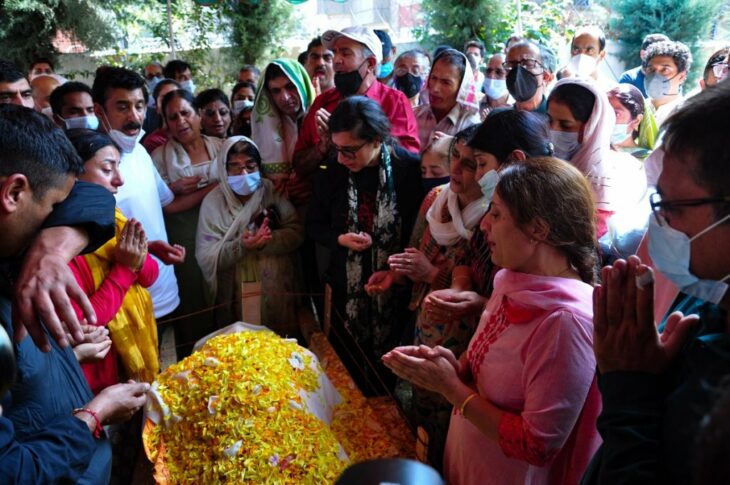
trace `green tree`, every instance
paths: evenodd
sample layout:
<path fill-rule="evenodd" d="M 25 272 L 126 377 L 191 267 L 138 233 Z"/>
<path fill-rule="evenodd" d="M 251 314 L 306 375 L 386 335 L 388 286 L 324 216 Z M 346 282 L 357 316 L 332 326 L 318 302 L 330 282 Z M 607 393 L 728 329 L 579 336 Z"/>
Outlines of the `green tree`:
<path fill-rule="evenodd" d="M 94 2 L 83 0 L 7 0 L 0 3 L 0 53 L 3 58 L 16 62 L 19 66 L 27 67 L 34 57 L 44 57 L 55 58 L 56 50 L 52 44 L 59 30 L 82 42 L 91 49 L 99 49 L 108 47 L 113 44 L 114 38 L 109 30 L 101 8 L 107 5 L 108 1 Z"/>
<path fill-rule="evenodd" d="M 651 33 L 664 33 L 672 39 L 680 41 L 688 45 L 692 52 L 694 60 L 690 78 L 694 78 L 703 67 L 699 43 L 710 38 L 710 31 L 723 0 L 616 0 L 610 3 L 615 14 L 610 23 L 612 32 L 620 41 L 622 48 L 620 56 L 627 66 L 634 66 L 638 61 L 640 47 L 644 36 Z"/>
<path fill-rule="evenodd" d="M 424 14 L 424 26 L 415 29 L 415 33 L 420 42 L 430 48 L 440 43 L 444 43 L 460 49 L 467 40 L 477 38 L 484 42 L 488 52 L 496 52 L 504 49 L 504 43 L 517 29 L 517 6 L 515 1 L 491 0 L 424 0 L 422 6 Z M 531 39 L 558 49 L 572 33 L 568 27 L 570 20 L 579 15 L 572 7 L 572 0 L 546 0 L 542 1 L 524 0 L 520 2 L 520 16 L 522 24 L 522 35 Z"/>
<path fill-rule="evenodd" d="M 293 28 L 292 6 L 284 0 L 240 0 L 222 4 L 223 14 L 230 22 L 229 36 L 235 56 L 241 63 L 260 63 L 263 57 L 268 56 L 272 57 L 281 54 L 283 42 L 289 35 Z"/>

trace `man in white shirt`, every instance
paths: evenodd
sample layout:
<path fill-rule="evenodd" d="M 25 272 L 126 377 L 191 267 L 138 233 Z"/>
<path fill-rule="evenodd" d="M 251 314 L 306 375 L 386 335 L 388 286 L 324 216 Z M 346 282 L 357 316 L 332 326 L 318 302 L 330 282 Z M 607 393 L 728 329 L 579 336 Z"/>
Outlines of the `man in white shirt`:
<path fill-rule="evenodd" d="M 175 200 L 175 196 L 159 175 L 148 153 L 139 142 L 143 135 L 142 124 L 145 117 L 148 95 L 144 87 L 144 80 L 136 73 L 127 69 L 106 67 L 98 70 L 92 89 L 95 112 L 100 121 L 100 126 L 119 146 L 122 152 L 120 168 L 126 183 L 120 187 L 116 196 L 117 204 L 126 217 L 140 220 L 150 242 L 149 251 L 159 262 L 159 277 L 149 289 L 153 303 L 155 316 L 158 319 L 171 313 L 180 303 L 177 282 L 172 265 L 185 259 L 184 247 L 169 245 L 163 215 L 163 207 L 169 207 Z"/>

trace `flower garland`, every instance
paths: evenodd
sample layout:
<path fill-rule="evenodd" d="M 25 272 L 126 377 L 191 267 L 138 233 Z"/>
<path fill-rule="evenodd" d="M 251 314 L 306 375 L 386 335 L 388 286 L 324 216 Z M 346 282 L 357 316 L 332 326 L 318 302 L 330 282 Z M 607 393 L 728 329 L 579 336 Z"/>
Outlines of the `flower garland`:
<path fill-rule="evenodd" d="M 202 349 L 164 371 L 159 377 L 157 390 L 166 408 L 165 418 L 159 425 L 145 428 L 145 449 L 163 453 L 165 469 L 164 477 L 160 477 L 159 468 L 156 479 L 172 483 L 333 483 L 348 463 L 330 427 L 305 409 L 299 390 L 314 392 L 320 386 L 311 355 L 293 341 L 282 339 L 271 331 L 252 331 L 219 336 L 208 341 Z"/>

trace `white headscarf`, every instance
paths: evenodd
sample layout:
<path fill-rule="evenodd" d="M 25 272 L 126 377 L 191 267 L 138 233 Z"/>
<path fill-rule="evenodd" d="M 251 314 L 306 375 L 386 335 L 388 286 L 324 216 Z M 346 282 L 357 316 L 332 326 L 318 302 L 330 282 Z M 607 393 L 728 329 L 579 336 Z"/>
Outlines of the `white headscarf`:
<path fill-rule="evenodd" d="M 470 240 L 473 234 L 473 229 L 479 222 L 488 208 L 488 199 L 483 196 L 467 205 L 462 211 L 459 207 L 458 196 L 447 185 L 439 193 L 426 214 L 429 230 L 435 241 L 441 246 L 450 246 L 455 244 L 461 239 Z M 451 221 L 441 222 L 444 205 L 448 208 Z"/>
<path fill-rule="evenodd" d="M 225 140 L 214 163 L 221 177 L 218 187 L 208 194 L 202 204 L 198 224 L 195 255 L 209 289 L 214 297 L 217 291 L 217 269 L 221 253 L 226 243 L 240 238 L 250 222 L 251 218 L 259 212 L 266 190 L 272 190 L 272 183 L 268 180 L 262 178 L 261 185 L 243 205 L 228 183 L 226 165 L 228 154 L 234 144 L 240 141 L 245 141 L 258 149 L 255 143 L 249 138 L 242 136 L 234 136 Z"/>
<path fill-rule="evenodd" d="M 569 84 L 575 84 L 583 87 L 593 93 L 595 100 L 593 110 L 584 127 L 583 139 L 579 149 L 569 161 L 584 174 L 593 189 L 597 207 L 604 210 L 612 210 L 610 198 L 608 192 L 613 183 L 613 169 L 608 160 L 610 156 L 610 139 L 616 121 L 614 111 L 608 100 L 607 94 L 598 87 L 593 80 L 582 78 L 564 78 L 555 84 L 553 91 L 562 85 Z"/>

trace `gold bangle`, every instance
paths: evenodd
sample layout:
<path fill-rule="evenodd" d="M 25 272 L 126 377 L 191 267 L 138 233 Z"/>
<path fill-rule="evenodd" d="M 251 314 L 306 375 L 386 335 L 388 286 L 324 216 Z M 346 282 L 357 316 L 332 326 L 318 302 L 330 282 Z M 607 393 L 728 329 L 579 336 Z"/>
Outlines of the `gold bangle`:
<path fill-rule="evenodd" d="M 460 415 L 464 415 L 465 409 L 469 402 L 474 398 L 478 396 L 478 393 L 474 392 L 465 398 L 459 408 Z"/>

